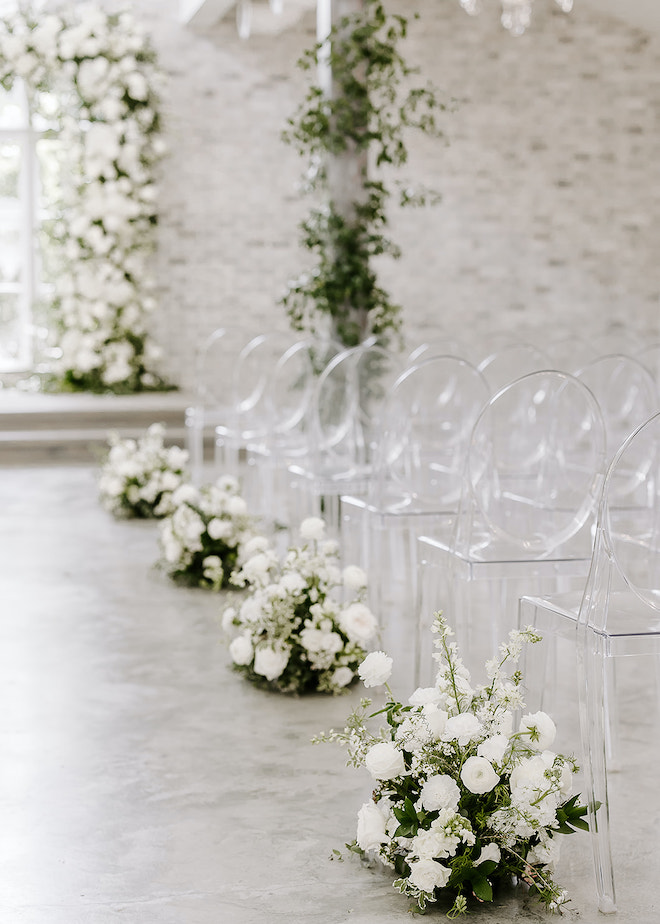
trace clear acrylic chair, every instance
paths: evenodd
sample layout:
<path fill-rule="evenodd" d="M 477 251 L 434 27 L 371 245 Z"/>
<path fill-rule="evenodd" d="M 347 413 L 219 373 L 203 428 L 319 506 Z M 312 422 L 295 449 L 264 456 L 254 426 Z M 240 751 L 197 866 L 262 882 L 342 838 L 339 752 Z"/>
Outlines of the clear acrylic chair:
<path fill-rule="evenodd" d="M 473 426 L 456 523 L 450 542 L 433 535 L 420 536 L 418 552 L 420 564 L 419 583 L 417 677 L 427 683 L 432 665 L 429 627 L 434 611 L 443 610 L 453 622 L 464 650 L 470 652 L 470 662 L 475 668 L 494 655 L 503 636 L 517 625 L 518 599 L 525 593 L 546 593 L 583 586 L 591 555 L 591 526 L 604 471 L 605 439 L 602 417 L 595 398 L 583 383 L 567 373 L 551 370 L 528 374 L 512 383 L 492 397 Z"/>
<path fill-rule="evenodd" d="M 232 370 L 231 400 L 226 416 L 215 428 L 215 470 L 238 477 L 241 481 L 243 494 L 252 508 L 259 500 L 258 483 L 253 476 L 249 447 L 258 442 L 268 432 L 270 407 L 267 398 L 268 388 L 279 360 L 286 351 L 296 340 L 290 332 L 270 331 L 252 337 L 240 351 Z"/>
<path fill-rule="evenodd" d="M 356 347 L 342 351 L 331 360 L 317 379 L 310 408 L 306 452 L 289 467 L 297 522 L 309 515 L 323 516 L 331 533 L 338 536 L 340 527 L 340 500 L 342 493 L 364 494 L 373 472 L 386 396 L 401 369 L 402 359 L 369 341 Z"/>
<path fill-rule="evenodd" d="M 607 457 L 609 462 L 623 442 L 638 425 L 660 410 L 660 395 L 650 372 L 639 360 L 624 354 L 608 354 L 591 361 L 576 372 L 576 376 L 588 386 L 598 401 L 604 419 L 606 435 Z"/>
<path fill-rule="evenodd" d="M 529 373 L 550 368 L 552 364 L 547 354 L 533 345 L 523 342 L 509 342 L 498 347 L 483 358 L 478 364 L 478 368 L 486 380 L 493 394 L 516 379 Z"/>
<path fill-rule="evenodd" d="M 587 804 L 599 909 L 604 912 L 616 911 L 616 902 L 610 831 L 608 792 L 608 770 L 617 724 L 614 710 L 621 692 L 621 676 L 618 672 L 616 690 L 611 669 L 620 658 L 660 656 L 660 414 L 656 414 L 631 434 L 618 451 L 607 472 L 599 508 L 591 566 L 584 591 L 555 595 L 524 595 L 520 602 L 520 624 L 533 624 L 543 636 L 564 639 L 575 651 L 577 663 L 577 689 Z M 644 662 L 636 661 L 635 696 L 639 696 L 639 682 Z M 621 483 L 630 485 L 628 505 L 621 506 Z M 532 676 L 544 677 L 543 663 L 536 663 Z M 545 646 L 535 646 L 543 660 Z M 573 665 L 567 664 L 567 674 L 574 675 Z M 643 686 L 640 695 L 649 694 Z"/>
<path fill-rule="evenodd" d="M 193 402 L 185 411 L 186 445 L 190 459 L 191 476 L 194 483 L 201 484 L 204 479 L 203 472 L 206 442 L 213 446 L 215 427 L 227 421 L 233 413 L 234 369 L 240 353 L 251 337 L 246 330 L 240 327 L 223 326 L 216 329 L 201 342 L 195 357 L 194 392 Z"/>
<path fill-rule="evenodd" d="M 464 465 L 473 424 L 490 396 L 486 382 L 474 366 L 454 356 L 438 356 L 414 365 L 399 376 L 389 394 L 372 478 L 365 496 L 343 495 L 341 499 L 342 546 L 348 560 L 360 564 L 370 577 L 369 604 L 385 628 L 385 649 L 395 651 L 406 637 L 413 639 L 417 565 L 417 534 L 430 531 L 449 537 L 454 524 L 461 491 Z"/>
<path fill-rule="evenodd" d="M 645 366 L 651 374 L 655 382 L 660 395 L 660 342 L 654 342 L 647 346 L 636 354 L 636 358 Z"/>
<path fill-rule="evenodd" d="M 407 363 L 411 366 L 433 357 L 446 355 L 458 357 L 462 359 L 467 359 L 470 355 L 470 349 L 463 341 L 449 336 L 438 335 L 430 337 L 418 344 L 408 352 Z"/>

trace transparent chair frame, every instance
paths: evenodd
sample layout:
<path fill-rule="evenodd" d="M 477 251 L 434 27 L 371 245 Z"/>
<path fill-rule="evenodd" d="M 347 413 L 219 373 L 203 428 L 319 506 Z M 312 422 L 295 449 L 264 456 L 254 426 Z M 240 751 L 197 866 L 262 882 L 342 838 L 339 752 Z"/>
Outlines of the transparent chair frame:
<path fill-rule="evenodd" d="M 615 748 L 612 741 L 616 737 L 614 659 L 633 656 L 660 655 L 660 414 L 656 414 L 631 434 L 618 451 L 608 470 L 599 507 L 592 560 L 584 593 L 552 595 L 524 595 L 520 601 L 520 625 L 533 624 L 542 636 L 567 639 L 575 648 L 577 659 L 577 684 L 585 782 L 596 887 L 600 911 L 608 913 L 616 910 L 608 792 L 608 765 Z M 640 490 L 630 495 L 634 500 L 621 507 L 619 487 L 622 479 L 628 481 L 631 472 L 637 470 Z M 538 674 L 546 676 L 543 662 Z"/>
<path fill-rule="evenodd" d="M 419 578 L 416 672 L 418 683 L 429 683 L 432 663 L 429 627 L 435 611 L 443 610 L 453 622 L 462 649 L 471 653 L 469 667 L 476 668 L 495 654 L 502 636 L 517 625 L 518 599 L 525 593 L 546 593 L 583 587 L 591 558 L 592 524 L 605 466 L 605 438 L 602 417 L 595 398 L 583 384 L 567 373 L 550 370 L 525 375 L 493 396 L 476 421 L 471 436 L 455 528 L 449 541 L 431 534 L 418 538 Z"/>

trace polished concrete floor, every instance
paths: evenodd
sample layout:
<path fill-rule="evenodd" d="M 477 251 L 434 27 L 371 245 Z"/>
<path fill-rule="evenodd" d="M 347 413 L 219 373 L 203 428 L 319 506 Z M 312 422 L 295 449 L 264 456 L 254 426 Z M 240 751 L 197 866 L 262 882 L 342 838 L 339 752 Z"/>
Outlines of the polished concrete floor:
<path fill-rule="evenodd" d="M 340 725 L 361 691 L 337 698 L 283 698 L 255 690 L 230 670 L 219 626 L 220 599 L 216 594 L 175 588 L 157 568 L 157 526 L 148 522 L 115 522 L 98 506 L 94 470 L 82 467 L 0 468 L 0 924 L 308 924 L 391 924 L 408 920 L 406 899 L 392 889 L 388 875 L 350 858 L 331 861 L 332 851 L 354 836 L 355 813 L 368 794 L 368 779 L 346 766 L 341 749 L 309 743 L 314 733 Z M 660 781 L 657 725 L 637 692 L 625 707 L 623 770 L 611 779 L 620 909 L 615 919 L 623 924 L 657 922 L 660 906 Z M 596 909 L 591 877 L 589 842 L 587 834 L 567 838 L 557 877 L 573 896 L 563 920 L 592 924 L 603 918 Z M 494 907 L 477 909 L 473 917 L 494 923 L 545 920 L 546 912 L 520 894 L 501 896 Z M 429 918 L 446 920 L 438 907 Z"/>

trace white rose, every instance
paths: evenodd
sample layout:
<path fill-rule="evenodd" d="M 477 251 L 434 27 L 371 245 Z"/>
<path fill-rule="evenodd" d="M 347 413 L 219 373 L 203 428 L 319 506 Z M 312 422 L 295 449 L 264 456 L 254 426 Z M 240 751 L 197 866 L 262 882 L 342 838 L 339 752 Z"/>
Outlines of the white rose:
<path fill-rule="evenodd" d="M 512 793 L 518 790 L 527 789 L 532 790 L 545 789 L 547 781 L 545 777 L 545 773 L 547 769 L 547 765 L 540 756 L 535 756 L 521 761 L 512 771 L 510 775 L 510 785 Z"/>
<path fill-rule="evenodd" d="M 477 737 L 481 730 L 481 724 L 475 715 L 469 713 L 459 713 L 458 715 L 450 717 L 447 721 L 443 735 L 443 739 L 448 741 L 457 740 L 459 746 L 463 747 L 467 745 L 473 738 Z"/>
<path fill-rule="evenodd" d="M 341 612 L 339 621 L 341 627 L 351 641 L 359 643 L 363 643 L 369 641 L 375 634 L 377 627 L 377 622 L 375 617 L 366 605 L 362 603 L 354 603 Z"/>
<path fill-rule="evenodd" d="M 230 654 L 234 663 L 241 666 L 245 666 L 251 663 L 254 655 L 254 649 L 250 638 L 246 635 L 240 635 L 233 640 L 229 647 Z"/>
<path fill-rule="evenodd" d="M 353 671 L 345 666 L 337 669 L 332 675 L 332 682 L 334 686 L 341 688 L 349 685 L 352 681 L 354 677 Z"/>
<path fill-rule="evenodd" d="M 276 649 L 269 646 L 261 646 L 256 651 L 255 656 L 254 669 L 255 673 L 260 674 L 270 681 L 277 679 L 283 672 L 287 665 L 289 660 L 289 649 L 283 648 Z"/>
<path fill-rule="evenodd" d="M 386 818 L 372 801 L 363 804 L 358 813 L 357 832 L 356 838 L 358 846 L 364 851 L 375 850 L 382 844 L 387 842 L 389 838 L 386 832 Z"/>
<path fill-rule="evenodd" d="M 501 852 L 499 847 L 496 843 L 492 842 L 483 847 L 477 857 L 473 861 L 473 865 L 476 866 L 486 861 L 493 861 L 499 864 L 501 857 Z"/>
<path fill-rule="evenodd" d="M 321 519 L 317 517 L 309 517 L 302 521 L 300 528 L 301 537 L 306 540 L 313 541 L 318 541 L 324 539 L 325 527 L 325 522 Z"/>
<path fill-rule="evenodd" d="M 457 810 L 460 798 L 460 790 L 455 781 L 449 776 L 445 774 L 438 774 L 428 778 L 424 784 L 420 793 L 420 802 L 427 811 L 433 811 L 446 808 L 453 811 Z"/>
<path fill-rule="evenodd" d="M 344 568 L 342 575 L 343 586 L 352 591 L 357 592 L 367 587 L 367 575 L 360 567 L 352 565 Z"/>
<path fill-rule="evenodd" d="M 430 736 L 433 740 L 438 740 L 444 732 L 448 716 L 447 712 L 441 709 L 434 703 L 428 703 L 422 707 L 421 717 L 424 724 L 428 729 Z"/>
<path fill-rule="evenodd" d="M 423 706 L 428 703 L 434 703 L 439 704 L 441 699 L 440 691 L 434 687 L 429 688 L 417 688 L 408 700 L 409 705 L 414 706 Z"/>
<path fill-rule="evenodd" d="M 521 735 L 521 740 L 528 744 L 528 746 L 535 750 L 542 751 L 550 747 L 554 741 L 556 734 L 556 727 L 553 721 L 545 712 L 540 711 L 533 714 L 528 714 L 522 717 L 519 730 Z"/>
<path fill-rule="evenodd" d="M 241 496 L 230 497 L 227 503 L 227 512 L 233 517 L 243 516 L 247 511 L 247 505 L 245 501 Z"/>
<path fill-rule="evenodd" d="M 478 745 L 477 752 L 478 755 L 485 758 L 493 763 L 500 764 L 509 745 L 509 738 L 502 734 L 495 734 Z"/>
<path fill-rule="evenodd" d="M 383 651 L 373 651 L 363 660 L 358 669 L 359 676 L 366 688 L 379 686 L 387 682 L 392 673 L 393 659 L 385 654 Z"/>
<path fill-rule="evenodd" d="M 216 540 L 226 539 L 232 534 L 232 527 L 230 523 L 217 518 L 212 518 L 207 525 L 207 531 L 211 539 Z"/>
<path fill-rule="evenodd" d="M 424 892 L 431 893 L 437 888 L 443 888 L 446 884 L 451 874 L 450 869 L 431 859 L 423 859 L 410 864 L 410 874 L 408 878 L 412 885 Z"/>
<path fill-rule="evenodd" d="M 365 766 L 375 780 L 389 780 L 401 775 L 405 772 L 404 758 L 402 753 L 392 742 L 379 742 L 371 747 L 365 756 Z"/>
<path fill-rule="evenodd" d="M 499 776 L 494 770 L 491 764 L 485 757 L 477 756 L 470 756 L 465 762 L 461 768 L 460 777 L 463 783 L 469 791 L 475 794 L 484 794 L 491 791 L 495 787 L 499 781 Z"/>

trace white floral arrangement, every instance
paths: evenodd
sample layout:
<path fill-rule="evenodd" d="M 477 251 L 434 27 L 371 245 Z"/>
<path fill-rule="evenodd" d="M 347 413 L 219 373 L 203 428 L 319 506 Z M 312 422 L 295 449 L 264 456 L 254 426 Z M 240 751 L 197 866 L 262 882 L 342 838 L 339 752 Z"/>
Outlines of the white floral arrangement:
<path fill-rule="evenodd" d="M 60 354 L 52 374 L 60 388 L 127 393 L 166 387 L 154 369 L 160 353 L 147 337 L 146 317 L 156 307 L 146 263 L 154 247 L 158 195 L 154 171 L 166 149 L 160 134 L 159 96 L 164 82 L 148 37 L 130 12 L 108 13 L 92 3 L 73 3 L 58 12 L 20 8 L 0 17 L 0 85 L 9 90 L 17 77 L 24 81 L 32 113 L 38 113 L 55 134 L 59 169 L 54 196 L 42 227 L 51 245 L 44 254 L 54 289 L 48 314 L 54 316 Z"/>
<path fill-rule="evenodd" d="M 376 619 L 364 602 L 368 579 L 363 570 L 353 565 L 340 569 L 338 543 L 325 538 L 325 522 L 319 518 L 310 516 L 300 526 L 302 545 L 290 548 L 281 561 L 265 537 L 256 536 L 245 547 L 243 564 L 231 580 L 239 586 L 249 585 L 249 594 L 238 607 L 228 605 L 223 614 L 223 625 L 226 632 L 234 636 L 229 648 L 234 667 L 257 685 L 280 692 L 300 694 L 310 692 L 338 694 L 343 691 L 356 679 L 358 666 L 365 657 L 366 647 L 374 638 L 378 628 Z"/>
<path fill-rule="evenodd" d="M 545 713 L 524 714 L 514 730 L 514 713 L 523 712 L 522 677 L 516 667 L 524 644 L 541 641 L 532 628 L 512 632 L 496 658 L 486 664 L 488 683 L 474 687 L 444 618 L 438 613 L 434 623 L 437 675 L 434 687 L 416 689 L 405 706 L 395 700 L 388 684 L 393 660 L 381 651 L 371 652 L 360 666 L 359 674 L 367 688 L 384 685 L 389 696 L 383 708 L 367 716 L 372 700 L 366 699 L 351 715 L 344 731 L 319 735 L 315 741 L 338 741 L 348 748 L 349 764 L 366 768 L 374 782 L 373 796 L 358 812 L 356 840 L 347 846 L 365 858 L 378 861 L 395 872 L 394 887 L 414 901 L 414 909 L 423 912 L 429 902 L 447 900 L 449 919 L 467 912 L 469 897 L 489 903 L 497 886 L 523 882 L 551 911 L 569 900 L 554 879 L 554 868 L 559 856 L 561 836 L 579 828 L 587 831 L 586 810 L 570 792 L 576 761 L 550 750 L 557 732 L 553 720 Z M 370 719 L 385 714 L 388 726 L 375 733 L 367 728 Z"/>
<path fill-rule="evenodd" d="M 189 481 L 190 477 L 187 467 L 188 452 L 177 445 L 165 446 L 166 427 L 158 423 L 150 426 L 143 437 L 136 440 L 130 438 L 122 439 L 116 432 L 109 435 L 109 450 L 101 469 L 99 480 L 99 490 L 101 502 L 105 509 L 118 518 L 161 518 L 173 512 L 173 496 L 179 487 Z"/>
<path fill-rule="evenodd" d="M 254 518 L 249 514 L 246 502 L 240 494 L 238 479 L 226 474 L 214 483 L 197 488 L 191 484 L 184 484 L 174 492 L 172 499 L 173 512 L 160 523 L 160 543 L 163 555 L 163 566 L 173 580 L 181 584 L 219 590 L 228 584 L 241 556 L 243 547 L 254 534 Z"/>

